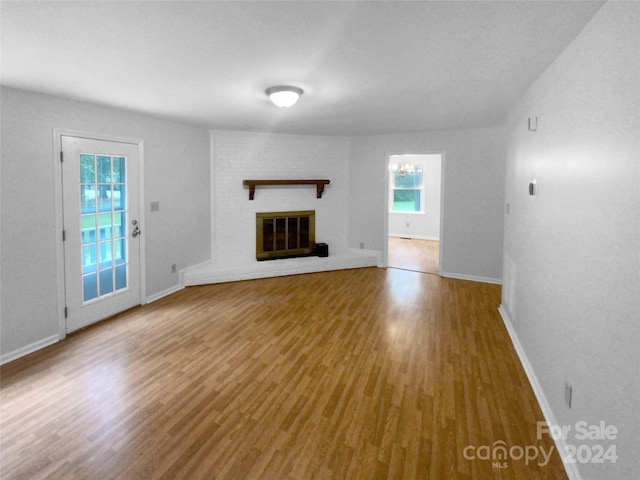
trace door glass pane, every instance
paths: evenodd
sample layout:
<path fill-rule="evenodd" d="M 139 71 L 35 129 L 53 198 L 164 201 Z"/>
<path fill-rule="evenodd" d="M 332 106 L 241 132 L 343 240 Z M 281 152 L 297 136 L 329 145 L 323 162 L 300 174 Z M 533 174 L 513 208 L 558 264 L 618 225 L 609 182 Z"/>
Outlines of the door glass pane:
<path fill-rule="evenodd" d="M 84 185 L 84 183 L 81 187 L 81 213 L 92 213 L 96 211 L 96 189 L 95 184 L 89 185 Z"/>
<path fill-rule="evenodd" d="M 100 242 L 99 257 L 99 261 L 101 268 L 107 268 L 110 266 L 112 259 L 112 251 L 113 245 L 111 241 L 107 241 L 105 242 Z"/>
<path fill-rule="evenodd" d="M 82 251 L 83 273 L 95 272 L 97 270 L 96 247 L 96 243 L 85 245 L 82 246 Z"/>
<path fill-rule="evenodd" d="M 83 277 L 83 301 L 87 302 L 96 298 L 97 298 L 97 274 L 93 274 L 87 275 Z"/>
<path fill-rule="evenodd" d="M 106 270 L 101 270 L 99 273 L 99 287 L 100 295 L 104 295 L 113 292 L 113 269 L 108 269 Z"/>
<path fill-rule="evenodd" d="M 88 183 L 92 184 L 96 182 L 95 171 L 95 155 L 80 154 L 80 183 Z"/>
<path fill-rule="evenodd" d="M 97 156 L 98 165 L 98 183 L 111 183 L 111 156 Z"/>
<path fill-rule="evenodd" d="M 127 287 L 127 265 L 122 265 L 115 268 L 116 275 L 115 282 L 116 284 L 116 290 L 120 290 Z"/>
<path fill-rule="evenodd" d="M 98 196 L 97 201 L 98 207 L 98 211 L 103 212 L 112 210 L 112 184 L 98 184 L 97 189 L 97 194 Z"/>
<path fill-rule="evenodd" d="M 115 184 L 113 187 L 113 209 L 117 211 L 120 210 L 124 210 L 126 207 L 125 199 L 126 185 L 124 184 Z"/>
<path fill-rule="evenodd" d="M 122 238 L 124 239 L 119 239 L 115 241 L 115 265 L 121 265 L 125 263 L 127 258 L 126 251 L 126 239 Z"/>
<path fill-rule="evenodd" d="M 82 215 L 81 220 L 82 235 L 81 233 L 82 240 L 83 245 L 84 244 L 96 241 L 96 216 L 92 214 L 90 215 Z"/>
<path fill-rule="evenodd" d="M 124 183 L 126 180 L 125 157 L 113 157 L 113 183 Z"/>
<path fill-rule="evenodd" d="M 113 226 L 112 215 L 113 214 L 109 213 L 104 214 L 98 214 L 99 224 L 99 229 L 100 233 L 99 238 L 101 240 L 107 240 L 112 238 L 112 230 Z"/>
<path fill-rule="evenodd" d="M 83 282 L 83 299 L 85 303 L 128 287 L 128 265 L 127 244 L 128 236 L 126 206 L 126 169 L 127 165 L 126 157 L 82 153 L 80 157 L 81 227 L 81 250 Z"/>
<path fill-rule="evenodd" d="M 113 233 L 113 237 L 116 238 L 125 236 L 126 232 L 126 216 L 125 212 L 121 211 L 121 212 L 114 213 L 113 218 L 114 216 L 113 223 L 114 228 Z"/>

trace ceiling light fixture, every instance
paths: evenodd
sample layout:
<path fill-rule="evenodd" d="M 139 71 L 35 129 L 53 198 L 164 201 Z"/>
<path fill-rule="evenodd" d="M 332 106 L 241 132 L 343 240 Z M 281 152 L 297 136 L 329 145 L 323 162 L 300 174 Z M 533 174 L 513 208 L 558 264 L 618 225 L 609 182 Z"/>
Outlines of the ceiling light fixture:
<path fill-rule="evenodd" d="M 293 106 L 303 92 L 303 89 L 293 86 L 274 86 L 269 88 L 265 92 L 266 94 L 276 106 L 285 108 Z"/>

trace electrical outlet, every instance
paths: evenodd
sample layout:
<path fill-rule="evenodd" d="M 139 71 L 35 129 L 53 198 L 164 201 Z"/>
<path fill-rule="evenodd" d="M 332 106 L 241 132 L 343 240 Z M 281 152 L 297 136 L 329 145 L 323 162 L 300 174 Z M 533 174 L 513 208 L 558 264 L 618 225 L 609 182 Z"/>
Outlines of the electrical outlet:
<path fill-rule="evenodd" d="M 572 398 L 572 387 L 570 383 L 569 382 L 565 382 L 565 386 L 564 395 L 565 401 L 569 408 L 571 408 Z"/>
<path fill-rule="evenodd" d="M 176 273 L 177 271 L 177 266 L 176 264 L 172 264 L 171 267 L 171 273 Z"/>
<path fill-rule="evenodd" d="M 150 202 L 150 211 L 153 212 L 159 211 L 160 206 L 159 205 L 159 201 L 154 201 Z"/>
<path fill-rule="evenodd" d="M 359 244 L 359 248 L 362 249 L 364 249 L 364 244 L 365 246 L 364 242 L 360 242 Z"/>
<path fill-rule="evenodd" d="M 410 228 L 410 222 L 406 222 L 406 227 L 409 228 Z"/>

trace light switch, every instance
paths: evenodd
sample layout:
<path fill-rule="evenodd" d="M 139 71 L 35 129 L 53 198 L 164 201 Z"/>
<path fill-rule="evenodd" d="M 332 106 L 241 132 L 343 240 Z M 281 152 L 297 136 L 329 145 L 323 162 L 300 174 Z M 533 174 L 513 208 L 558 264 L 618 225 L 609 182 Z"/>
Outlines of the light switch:
<path fill-rule="evenodd" d="M 159 201 L 152 201 L 150 204 L 150 211 L 153 212 L 159 211 Z"/>

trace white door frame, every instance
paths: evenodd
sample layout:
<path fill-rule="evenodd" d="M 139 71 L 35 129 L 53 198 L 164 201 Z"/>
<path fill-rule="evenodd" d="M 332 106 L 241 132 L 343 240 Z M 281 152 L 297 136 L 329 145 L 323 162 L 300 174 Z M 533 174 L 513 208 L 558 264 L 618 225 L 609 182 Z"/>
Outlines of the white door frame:
<path fill-rule="evenodd" d="M 385 210 L 384 219 L 384 236 L 382 256 L 382 266 L 388 267 L 389 224 L 389 182 L 390 184 L 389 160 L 391 156 L 412 155 L 440 155 L 441 159 L 441 177 L 440 181 L 441 185 L 440 206 L 440 228 L 439 251 L 438 275 L 442 275 L 443 270 L 443 263 L 445 243 L 445 232 L 444 225 L 445 217 L 444 213 L 445 197 L 445 163 L 446 153 L 443 151 L 412 151 L 401 153 L 387 153 L 385 160 L 386 179 L 385 186 L 385 197 L 384 206 Z"/>
<path fill-rule="evenodd" d="M 68 136 L 88 139 L 133 144 L 138 146 L 139 200 L 140 207 L 139 218 L 142 230 L 146 232 L 145 228 L 144 173 L 144 140 L 112 135 L 99 134 L 81 131 L 55 128 L 53 132 L 53 157 L 54 181 L 54 194 L 56 237 L 57 296 L 58 335 L 60 341 L 66 337 L 65 298 L 65 284 L 64 245 L 62 235 L 64 225 L 63 220 L 63 204 L 62 171 L 60 157 L 63 136 Z M 146 303 L 146 233 L 140 236 L 140 304 Z"/>

